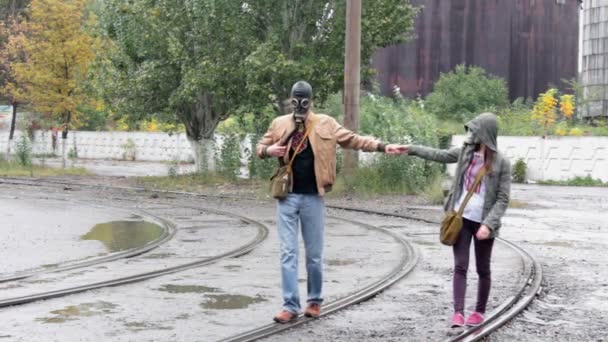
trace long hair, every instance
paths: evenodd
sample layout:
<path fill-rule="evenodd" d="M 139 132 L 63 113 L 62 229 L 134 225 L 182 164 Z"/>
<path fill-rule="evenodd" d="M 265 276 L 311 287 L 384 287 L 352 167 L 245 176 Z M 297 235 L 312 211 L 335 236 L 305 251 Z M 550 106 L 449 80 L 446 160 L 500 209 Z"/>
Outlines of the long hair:
<path fill-rule="evenodd" d="M 492 168 L 496 153 L 497 152 L 493 151 L 486 146 L 484 154 L 484 168 L 488 174 L 492 172 Z M 481 144 L 476 144 L 475 147 L 475 151 L 479 151 L 481 148 Z"/>

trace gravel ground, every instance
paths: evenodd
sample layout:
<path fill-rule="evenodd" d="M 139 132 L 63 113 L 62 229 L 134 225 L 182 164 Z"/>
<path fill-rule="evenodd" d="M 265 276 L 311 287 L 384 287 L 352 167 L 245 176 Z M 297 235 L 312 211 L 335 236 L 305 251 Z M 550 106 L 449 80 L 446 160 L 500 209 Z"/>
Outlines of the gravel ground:
<path fill-rule="evenodd" d="M 420 259 L 414 271 L 400 282 L 371 300 L 316 322 L 267 339 L 267 341 L 310 341 L 314 340 L 329 341 L 402 341 L 406 340 L 427 341 L 436 341 L 444 339 L 460 331 L 448 328 L 448 319 L 451 312 L 451 292 L 452 258 L 451 249 L 437 243 L 436 226 L 407 220 L 385 218 L 362 214 L 349 213 L 344 215 L 375 222 L 400 233 L 415 244 L 420 255 Z M 494 251 L 493 275 L 494 283 L 488 306 L 489 313 L 508 298 L 521 285 L 521 260 L 517 253 L 498 242 Z M 476 286 L 477 280 L 474 270 L 474 263 L 471 263 L 467 292 L 466 310 L 472 311 L 475 303 Z"/>
<path fill-rule="evenodd" d="M 118 296 L 116 290 L 102 290 L 61 299 L 1 310 L 0 319 L 8 323 L 6 336 L 47 337 L 52 341 L 93 340 L 102 337 L 124 340 L 147 341 L 159 336 L 171 340 L 207 340 L 222 336 L 221 326 L 234 333 L 267 323 L 280 301 L 278 297 L 278 265 L 272 259 L 276 254 L 276 239 L 271 236 L 264 246 L 248 256 L 216 264 L 211 268 L 167 278 L 162 281 L 124 287 L 124 297 Z M 502 237 L 519 244 L 541 260 L 544 276 L 542 293 L 522 315 L 488 338 L 492 341 L 605 341 L 608 335 L 608 269 L 605 253 L 608 242 L 605 223 L 608 219 L 608 189 L 525 186 L 513 186 L 513 207 L 505 216 Z M 419 264 L 411 275 L 368 302 L 269 339 L 273 341 L 298 340 L 375 341 L 440 340 L 455 333 L 446 327 L 451 305 L 451 251 L 436 242 L 436 225 L 360 214 L 338 212 L 338 214 L 395 230 L 415 243 L 421 255 Z M 382 248 L 371 243 L 368 252 L 349 249 L 352 245 L 365 245 L 370 240 L 386 245 L 382 239 L 363 236 L 365 243 L 356 242 L 361 233 L 345 231 L 327 240 L 345 241 L 328 246 L 328 260 L 341 267 L 328 267 L 328 284 L 328 297 L 349 291 L 354 284 L 351 278 L 363 275 L 396 257 L 391 253 L 384 255 L 370 252 Z M 428 207 L 420 198 L 391 196 L 373 199 L 331 199 L 327 202 L 438 219 L 442 216 L 438 207 Z M 493 261 L 494 282 L 490 300 L 491 309 L 499 304 L 519 285 L 520 259 L 511 251 L 498 243 Z M 212 202 L 219 208 L 232 209 L 262 219 L 272 227 L 274 218 L 272 201 L 218 201 Z M 224 311 L 205 308 L 211 297 L 220 302 L 225 298 L 212 295 L 240 295 L 253 300 L 244 311 L 238 309 L 238 323 L 226 322 Z M 158 294 L 164 285 L 174 285 L 176 290 L 192 285 L 207 287 L 206 293 Z M 97 177 L 86 180 L 95 183 L 134 185 L 128 178 Z M 467 307 L 473 304 L 476 278 L 471 264 Z M 149 304 L 135 309 L 121 303 L 122 298 Z M 348 228 L 336 222 L 335 231 L 328 229 L 328 235 Z M 92 340 L 81 334 L 90 328 Z M 241 195 L 249 190 L 227 189 Z M 356 262 L 349 265 L 340 265 L 344 259 Z M 84 191 L 71 196 L 87 196 Z M 362 272 L 359 267 L 373 266 Z M 70 315 L 74 310 L 84 314 Z"/>
<path fill-rule="evenodd" d="M 3 185 L 3 193 L 0 199 L 0 215 L 3 219 L 0 228 L 0 260 L 0 278 L 41 267 L 49 268 L 72 261 L 77 261 L 112 254 L 110 250 L 101 242 L 96 240 L 84 240 L 83 236 L 89 232 L 95 225 L 115 221 L 138 221 L 142 217 L 134 218 L 133 213 L 102 206 L 93 207 L 82 203 L 76 203 L 64 200 L 53 200 L 42 198 L 25 198 Z M 44 253 L 39 252 L 44 249 Z"/>
<path fill-rule="evenodd" d="M 204 267 L 131 285 L 97 290 L 71 296 L 0 310 L 0 318 L 3 322 L 3 333 L 16 341 L 29 341 L 46 339 L 64 341 L 95 341 L 105 339 L 120 341 L 154 341 L 159 340 L 212 341 L 271 322 L 272 316 L 281 306 L 277 238 L 272 228 L 268 240 L 250 254 L 237 259 L 226 260 Z M 176 237 L 149 255 L 115 262 L 83 271 L 39 277 L 33 282 L 3 290 L 2 295 L 8 297 L 73 285 L 141 272 L 152 266 L 165 267 L 177 261 L 189 262 L 195 254 L 218 254 L 225 249 L 235 247 L 244 235 L 238 232 L 238 222 L 233 223 L 234 231 L 229 228 L 219 230 L 199 229 L 191 231 L 193 220 L 200 229 L 203 221 L 218 222 L 218 217 L 209 217 L 188 209 L 177 209 L 183 204 L 193 205 L 192 200 L 161 196 L 155 199 L 161 207 L 154 214 L 180 220 Z M 389 235 L 329 217 L 326 229 L 325 298 L 329 301 L 347 294 L 380 278 L 397 265 L 401 249 Z M 238 201 L 239 213 L 265 222 L 274 228 L 274 208 L 272 203 L 259 204 L 255 202 Z M 104 202 L 125 207 L 143 207 L 147 194 L 127 194 L 134 200 L 130 201 L 119 200 L 120 193 L 103 192 Z M 234 201 L 197 200 L 197 204 L 235 211 Z M 68 196 L 91 202 L 91 190 L 77 190 L 75 186 Z M 300 278 L 301 294 L 305 296 L 305 278 Z M 178 244 L 180 241 L 197 241 L 187 246 Z M 304 275 L 304 264 L 300 263 L 300 274 Z M 193 234 L 203 234 L 198 238 L 192 238 Z M 161 253 L 170 248 L 172 253 Z M 55 193 L 58 197 L 67 194 Z"/>

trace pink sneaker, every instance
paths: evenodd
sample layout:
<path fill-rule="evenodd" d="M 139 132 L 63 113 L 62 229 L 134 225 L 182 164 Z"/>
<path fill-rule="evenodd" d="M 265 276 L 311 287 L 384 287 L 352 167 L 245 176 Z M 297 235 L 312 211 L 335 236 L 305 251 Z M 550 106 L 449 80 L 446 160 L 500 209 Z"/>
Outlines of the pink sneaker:
<path fill-rule="evenodd" d="M 462 313 L 456 312 L 452 315 L 451 326 L 453 328 L 463 327 L 464 325 L 464 316 Z"/>
<path fill-rule="evenodd" d="M 473 312 L 467 319 L 466 321 L 466 325 L 470 327 L 475 327 L 481 325 L 484 321 L 484 315 L 478 312 Z"/>

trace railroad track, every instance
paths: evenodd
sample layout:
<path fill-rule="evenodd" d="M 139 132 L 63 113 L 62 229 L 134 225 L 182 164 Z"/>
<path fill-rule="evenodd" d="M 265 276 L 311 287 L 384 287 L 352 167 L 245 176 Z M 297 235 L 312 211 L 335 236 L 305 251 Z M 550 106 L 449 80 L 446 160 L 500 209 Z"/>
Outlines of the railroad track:
<path fill-rule="evenodd" d="M 538 259 L 519 246 L 505 239 L 498 238 L 497 241 L 516 251 L 522 259 L 524 267 L 522 280 L 517 291 L 494 310 L 486 315 L 486 319 L 482 325 L 465 329 L 445 340 L 446 342 L 465 341 L 478 341 L 486 337 L 507 323 L 520 313 L 524 311 L 542 289 L 541 285 L 542 281 L 542 268 Z M 410 216 L 373 210 L 357 209 L 353 209 L 352 211 L 388 217 L 393 217 L 438 224 L 441 223 L 430 220 L 420 220 L 419 218 Z M 336 209 L 349 211 L 351 209 L 339 206 L 335 206 Z M 426 233 L 435 235 L 438 233 Z"/>
<path fill-rule="evenodd" d="M 374 226 L 361 222 L 333 216 L 328 217 L 364 227 L 368 229 L 381 231 L 390 236 L 400 245 L 402 252 L 401 258 L 398 264 L 378 280 L 354 292 L 332 302 L 324 304 L 321 316 L 327 316 L 352 305 L 360 303 L 371 298 L 405 277 L 409 273 L 413 270 L 418 260 L 418 254 L 413 246 L 399 235 L 392 231 Z M 298 319 L 286 324 L 270 324 L 221 340 L 223 342 L 238 342 L 253 341 L 279 333 L 314 320 L 314 319 L 301 315 Z"/>
<path fill-rule="evenodd" d="M 176 235 L 176 227 L 172 222 L 147 212 L 139 210 L 140 211 L 129 211 L 130 214 L 136 214 L 144 219 L 155 223 L 159 223 L 163 230 L 162 234 L 156 239 L 141 246 L 129 249 L 124 251 L 112 253 L 101 257 L 86 258 L 79 260 L 73 260 L 62 263 L 54 267 L 48 268 L 40 268 L 23 271 L 14 272 L 9 274 L 0 275 L 0 283 L 10 282 L 29 278 L 39 276 L 44 274 L 61 272 L 94 266 L 122 259 L 130 258 L 144 254 L 157 248 L 171 240 Z M 125 211 L 120 208 L 105 205 L 102 207 Z"/>
<path fill-rule="evenodd" d="M 447 341 L 477 341 L 491 334 L 524 310 L 541 290 L 542 274 L 542 269 L 539 262 L 534 256 L 515 244 L 503 239 L 497 239 L 502 243 L 516 251 L 522 258 L 524 266 L 524 276 L 518 291 L 486 316 L 486 321 L 481 326 L 463 330 L 455 336 L 448 337 Z M 331 303 L 324 305 L 324 316 L 370 298 L 406 276 L 414 266 L 402 260 L 397 269 L 393 269 L 393 275 L 389 274 L 377 282 L 348 296 Z M 240 199 L 250 199 L 241 197 L 211 195 L 176 191 L 150 190 L 132 187 L 118 187 L 67 182 L 39 180 L 26 181 L 15 178 L 0 178 L 0 183 L 37 186 L 43 183 L 64 186 L 98 187 L 111 189 L 135 191 L 145 191 L 186 196 L 213 198 Z M 223 341 L 250 341 L 280 333 L 295 326 L 311 321 L 305 318 L 286 325 L 272 324 L 262 327 L 226 339 Z M 399 218 L 430 223 L 439 223 L 435 221 L 417 217 L 373 210 L 327 205 L 328 208 Z M 407 242 L 388 230 L 392 236 Z"/>
<path fill-rule="evenodd" d="M 38 293 L 29 295 L 4 299 L 0 300 L 0 308 L 18 305 L 44 300 L 61 297 L 100 288 L 124 285 L 142 281 L 191 269 L 211 264 L 224 259 L 231 258 L 235 258 L 246 254 L 250 252 L 267 238 L 268 234 L 268 227 L 262 222 L 240 215 L 220 210 L 195 206 L 179 206 L 182 208 L 200 210 L 216 214 L 230 217 L 238 219 L 251 225 L 257 227 L 257 233 L 254 238 L 244 244 L 223 253 L 191 262 L 161 269 L 137 274 L 105 281 L 98 282 L 51 291 Z"/>

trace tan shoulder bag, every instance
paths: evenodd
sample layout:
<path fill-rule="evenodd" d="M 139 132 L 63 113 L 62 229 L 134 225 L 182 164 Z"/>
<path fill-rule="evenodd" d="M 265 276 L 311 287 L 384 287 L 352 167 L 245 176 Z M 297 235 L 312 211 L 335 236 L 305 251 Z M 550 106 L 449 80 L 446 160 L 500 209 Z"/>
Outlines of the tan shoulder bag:
<path fill-rule="evenodd" d="M 271 182 L 271 192 L 272 196 L 276 199 L 282 199 L 287 197 L 288 193 L 292 191 L 293 181 L 292 169 L 292 165 L 298 152 L 308 137 L 314 125 L 314 121 L 311 120 L 307 129 L 302 139 L 296 148 L 293 155 L 287 164 L 282 166 L 280 164 L 272 177 L 270 178 Z M 289 142 L 288 148 L 286 153 L 289 153 Z"/>
<path fill-rule="evenodd" d="M 475 190 L 479 185 L 486 172 L 486 168 L 484 166 L 479 172 L 472 186 L 469 190 L 464 200 L 461 204 L 459 210 L 456 212 L 452 210 L 446 213 L 444 218 L 442 221 L 440 229 L 440 240 L 443 245 L 452 246 L 456 243 L 460 231 L 462 227 L 462 216 L 465 208 Z"/>

